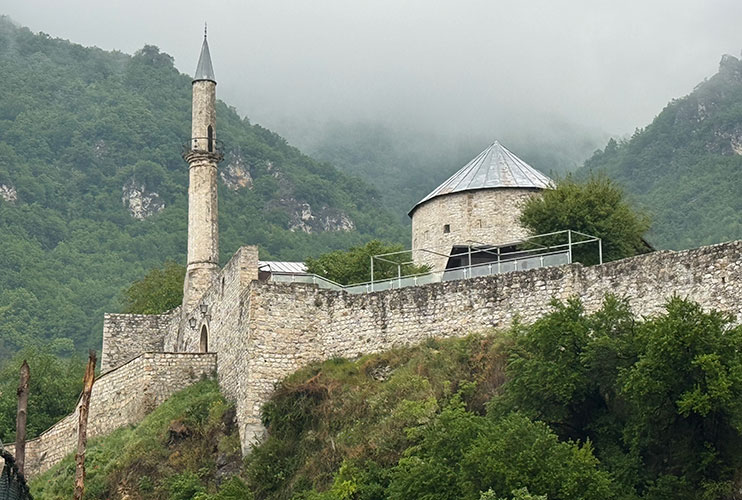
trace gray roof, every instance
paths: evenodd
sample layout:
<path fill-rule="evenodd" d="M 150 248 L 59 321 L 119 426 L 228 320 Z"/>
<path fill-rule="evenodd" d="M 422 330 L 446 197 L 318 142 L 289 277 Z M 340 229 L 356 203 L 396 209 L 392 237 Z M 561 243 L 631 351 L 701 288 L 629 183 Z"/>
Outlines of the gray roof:
<path fill-rule="evenodd" d="M 204 34 L 204 38 L 199 59 L 193 81 L 204 80 L 212 81 L 216 83 L 213 67 L 211 60 L 206 34 Z"/>
<path fill-rule="evenodd" d="M 484 189 L 511 188 L 523 188 L 546 189 L 554 186 L 553 181 L 548 177 L 526 163 L 498 142 L 496 141 L 425 197 L 410 210 L 409 215 L 420 205 L 436 197 L 452 193 Z"/>
<path fill-rule="evenodd" d="M 258 264 L 259 269 L 265 271 L 281 273 L 306 274 L 307 270 L 306 265 L 302 262 L 276 261 L 264 261 L 260 260 Z"/>

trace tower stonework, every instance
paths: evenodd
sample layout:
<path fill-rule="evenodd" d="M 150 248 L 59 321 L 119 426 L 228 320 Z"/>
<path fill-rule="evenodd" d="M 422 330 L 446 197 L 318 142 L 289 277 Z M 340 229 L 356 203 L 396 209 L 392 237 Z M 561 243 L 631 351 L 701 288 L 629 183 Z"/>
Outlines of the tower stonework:
<path fill-rule="evenodd" d="M 189 165 L 187 270 L 184 282 L 183 311 L 189 310 L 196 304 L 203 294 L 214 282 L 219 272 L 217 174 L 217 166 L 222 157 L 216 142 L 216 83 L 205 33 L 202 48 L 192 86 L 192 135 L 189 146 L 183 156 Z"/>
<path fill-rule="evenodd" d="M 413 207 L 409 214 L 412 219 L 412 254 L 415 264 L 428 266 L 434 271 L 443 271 L 447 267 L 451 253 L 456 246 L 499 246 L 521 241 L 530 234 L 519 222 L 522 205 L 533 196 L 539 196 L 543 190 L 553 187 L 553 181 L 526 163 L 496 141 Z"/>

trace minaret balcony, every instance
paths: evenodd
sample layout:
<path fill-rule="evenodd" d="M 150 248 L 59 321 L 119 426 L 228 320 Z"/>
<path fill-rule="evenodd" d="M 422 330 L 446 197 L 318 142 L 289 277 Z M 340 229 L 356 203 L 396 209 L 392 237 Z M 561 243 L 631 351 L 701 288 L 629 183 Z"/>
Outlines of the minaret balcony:
<path fill-rule="evenodd" d="M 182 145 L 182 155 L 185 160 L 189 162 L 189 158 L 197 156 L 201 157 L 205 156 L 217 162 L 223 160 L 223 143 L 220 141 L 212 138 L 204 137 L 195 137 Z"/>

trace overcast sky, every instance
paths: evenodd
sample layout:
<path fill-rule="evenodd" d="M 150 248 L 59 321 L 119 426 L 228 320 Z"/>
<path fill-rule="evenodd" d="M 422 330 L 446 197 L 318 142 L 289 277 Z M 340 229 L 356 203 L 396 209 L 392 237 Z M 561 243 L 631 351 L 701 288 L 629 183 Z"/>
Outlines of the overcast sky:
<path fill-rule="evenodd" d="M 742 0 L 511 0 L 469 1 L 365 0 L 163 1 L 153 0 L 0 0 L 0 11 L 28 28 L 79 43 L 131 53 L 149 43 L 174 56 L 177 68 L 192 75 L 197 61 L 204 21 L 208 21 L 210 43 L 220 97 L 255 122 L 279 129 L 288 122 L 307 123 L 333 120 L 380 119 L 394 124 L 460 133 L 507 130 L 510 126 L 536 130 L 541 123 L 559 120 L 622 135 L 648 123 L 671 98 L 688 94 L 698 82 L 715 73 L 722 53 L 738 56 L 742 47 Z"/>

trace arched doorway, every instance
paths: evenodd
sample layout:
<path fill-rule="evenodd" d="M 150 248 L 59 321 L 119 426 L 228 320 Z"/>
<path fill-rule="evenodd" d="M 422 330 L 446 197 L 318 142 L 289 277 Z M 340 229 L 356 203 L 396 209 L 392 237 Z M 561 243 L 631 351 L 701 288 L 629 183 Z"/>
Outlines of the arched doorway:
<path fill-rule="evenodd" d="M 199 352 L 203 353 L 208 352 L 208 333 L 207 326 L 203 325 L 201 330 L 200 339 L 200 343 Z"/>

